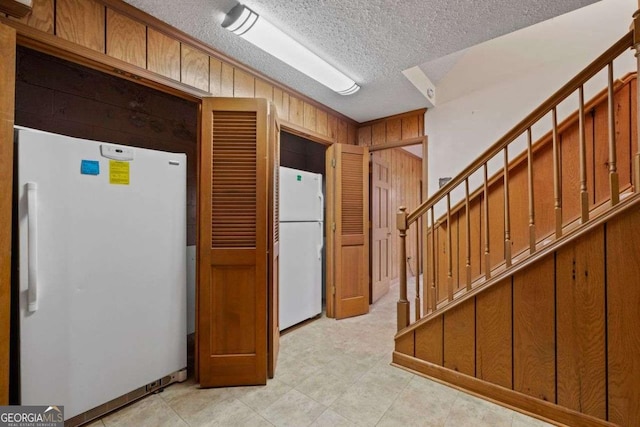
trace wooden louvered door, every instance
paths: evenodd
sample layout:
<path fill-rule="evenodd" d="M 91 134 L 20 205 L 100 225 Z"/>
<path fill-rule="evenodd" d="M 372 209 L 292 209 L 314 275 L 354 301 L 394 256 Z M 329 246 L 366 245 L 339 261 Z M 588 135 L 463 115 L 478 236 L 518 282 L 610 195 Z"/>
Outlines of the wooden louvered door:
<path fill-rule="evenodd" d="M 369 159 L 368 147 L 334 144 L 327 151 L 327 279 L 327 315 L 340 319 L 368 313 L 369 307 Z"/>
<path fill-rule="evenodd" d="M 270 104 L 269 125 L 269 173 L 270 177 L 269 190 L 269 208 L 270 218 L 269 222 L 270 232 L 268 261 L 269 265 L 268 300 L 268 377 L 273 378 L 275 374 L 279 349 L 280 332 L 279 327 L 279 178 L 280 156 L 280 126 L 278 121 L 275 107 Z"/>
<path fill-rule="evenodd" d="M 199 263 L 198 310 L 199 379 L 202 387 L 267 384 L 267 349 L 268 215 L 268 106 L 266 100 L 254 99 L 204 98 L 202 106 L 202 133 L 200 155 L 200 176 L 198 232 Z"/>

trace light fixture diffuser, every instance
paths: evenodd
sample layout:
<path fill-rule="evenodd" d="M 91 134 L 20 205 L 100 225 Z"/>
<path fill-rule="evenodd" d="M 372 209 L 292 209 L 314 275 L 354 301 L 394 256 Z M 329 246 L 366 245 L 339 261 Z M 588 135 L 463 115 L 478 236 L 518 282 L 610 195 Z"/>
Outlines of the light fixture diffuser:
<path fill-rule="evenodd" d="M 356 92 L 361 88 L 354 81 L 293 39 L 248 7 L 238 4 L 229 11 L 222 25 L 226 29 L 243 38 L 268 53 L 342 95 L 349 95 Z"/>

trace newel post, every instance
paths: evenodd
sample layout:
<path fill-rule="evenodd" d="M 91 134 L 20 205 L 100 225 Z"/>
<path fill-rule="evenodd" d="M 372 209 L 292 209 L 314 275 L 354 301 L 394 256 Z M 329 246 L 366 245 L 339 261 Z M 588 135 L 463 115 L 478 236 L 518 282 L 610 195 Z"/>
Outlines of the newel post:
<path fill-rule="evenodd" d="M 634 33 L 633 47 L 636 51 L 635 56 L 637 60 L 638 70 L 640 73 L 640 8 L 634 13 L 632 26 Z M 640 192 L 640 146 L 639 148 L 639 152 L 634 154 L 633 165 L 633 183 L 635 192 Z M 640 85 L 637 85 L 636 97 L 639 105 L 640 105 Z M 638 117 L 637 124 L 638 129 L 640 132 L 640 117 Z M 639 2 L 639 8 L 640 6 L 640 0 Z"/>
<path fill-rule="evenodd" d="M 397 214 L 397 227 L 399 231 L 400 240 L 399 251 L 399 299 L 397 305 L 397 326 L 399 331 L 409 325 L 410 307 L 407 295 L 407 271 L 406 248 L 406 238 L 408 225 L 407 222 L 407 218 L 406 207 L 402 206 Z"/>

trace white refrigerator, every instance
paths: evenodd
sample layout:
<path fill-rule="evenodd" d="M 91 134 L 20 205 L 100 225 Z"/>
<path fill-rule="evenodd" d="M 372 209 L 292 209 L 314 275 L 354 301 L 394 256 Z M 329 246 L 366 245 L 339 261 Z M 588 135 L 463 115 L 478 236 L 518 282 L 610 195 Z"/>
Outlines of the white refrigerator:
<path fill-rule="evenodd" d="M 279 301 L 279 328 L 282 330 L 320 314 L 322 309 L 323 218 L 324 200 L 323 196 L 322 175 L 288 168 L 280 166 L 280 204 Z"/>
<path fill-rule="evenodd" d="M 21 128 L 16 130 L 18 168 L 19 290 L 20 396 L 22 405 L 64 405 L 66 420 L 186 368 L 186 155 L 176 154 L 90 141 Z"/>

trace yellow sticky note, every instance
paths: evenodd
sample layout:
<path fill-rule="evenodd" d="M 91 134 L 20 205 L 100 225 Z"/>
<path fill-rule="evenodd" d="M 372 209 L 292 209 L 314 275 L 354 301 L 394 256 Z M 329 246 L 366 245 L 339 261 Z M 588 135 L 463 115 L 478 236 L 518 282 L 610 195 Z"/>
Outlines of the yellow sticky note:
<path fill-rule="evenodd" d="M 110 160 L 109 167 L 109 180 L 110 184 L 125 185 L 130 185 L 130 162 L 125 162 L 113 160 Z"/>

